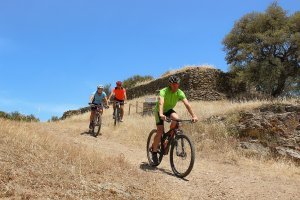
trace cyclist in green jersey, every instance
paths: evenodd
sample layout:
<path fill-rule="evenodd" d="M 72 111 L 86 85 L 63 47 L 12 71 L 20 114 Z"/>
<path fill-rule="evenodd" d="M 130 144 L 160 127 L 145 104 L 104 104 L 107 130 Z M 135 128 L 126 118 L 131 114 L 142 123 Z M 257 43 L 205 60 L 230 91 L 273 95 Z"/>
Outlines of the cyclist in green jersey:
<path fill-rule="evenodd" d="M 175 119 L 173 120 L 180 119 L 178 115 L 173 109 L 176 105 L 178 101 L 182 101 L 184 104 L 186 108 L 192 117 L 192 122 L 195 122 L 199 120 L 193 111 L 183 91 L 179 89 L 179 84 L 180 80 L 177 76 L 173 75 L 169 77 L 169 86 L 160 90 L 159 98 L 155 108 L 155 113 L 154 111 L 157 128 L 157 133 L 154 139 L 154 141 L 152 145 L 152 157 L 154 164 L 158 163 L 157 151 L 159 142 L 164 131 L 164 121 L 168 118 Z M 176 125 L 176 121 L 172 121 L 170 128 L 174 128 Z"/>

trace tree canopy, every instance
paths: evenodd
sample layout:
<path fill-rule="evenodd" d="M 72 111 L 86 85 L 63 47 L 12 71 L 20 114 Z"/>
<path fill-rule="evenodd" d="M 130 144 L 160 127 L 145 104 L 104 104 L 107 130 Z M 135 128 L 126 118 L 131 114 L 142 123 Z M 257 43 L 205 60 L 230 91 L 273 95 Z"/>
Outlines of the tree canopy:
<path fill-rule="evenodd" d="M 300 85 L 300 11 L 288 16 L 286 12 L 275 2 L 270 5 L 264 13 L 260 13 L 254 12 L 246 15 L 236 22 L 233 28 L 223 41 L 227 63 L 231 66 L 230 70 L 235 73 L 240 80 L 246 82 L 249 86 L 254 86 L 258 89 L 266 93 L 276 97 L 290 90 L 298 90 Z"/>
<path fill-rule="evenodd" d="M 105 84 L 104 87 L 103 91 L 108 95 L 111 93 L 111 84 Z"/>

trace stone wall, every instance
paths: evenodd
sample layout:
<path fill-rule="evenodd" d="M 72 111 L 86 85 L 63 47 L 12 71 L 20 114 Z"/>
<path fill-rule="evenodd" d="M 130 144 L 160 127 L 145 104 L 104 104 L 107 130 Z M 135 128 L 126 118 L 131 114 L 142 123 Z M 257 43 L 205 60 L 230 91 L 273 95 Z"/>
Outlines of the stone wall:
<path fill-rule="evenodd" d="M 229 84 L 230 79 L 229 75 L 225 73 L 220 70 L 212 68 L 196 67 L 192 67 L 185 70 L 180 71 L 175 73 L 181 80 L 180 88 L 184 91 L 186 95 L 189 100 L 205 100 L 209 101 L 214 100 L 219 100 L 231 97 L 233 91 Z M 140 85 L 133 88 L 128 89 L 127 92 L 128 99 L 133 99 L 141 96 L 157 94 L 158 90 L 163 88 L 168 85 L 168 76 L 166 76 L 155 80 L 143 85 Z"/>

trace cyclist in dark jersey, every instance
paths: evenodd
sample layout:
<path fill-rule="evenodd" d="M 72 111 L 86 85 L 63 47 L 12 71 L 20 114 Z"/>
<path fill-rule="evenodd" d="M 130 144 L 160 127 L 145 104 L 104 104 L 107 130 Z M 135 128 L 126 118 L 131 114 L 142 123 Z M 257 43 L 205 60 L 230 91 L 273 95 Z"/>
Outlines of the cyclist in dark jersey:
<path fill-rule="evenodd" d="M 159 99 L 156 105 L 154 115 L 155 113 L 155 117 L 157 128 L 157 133 L 154 139 L 154 141 L 152 145 L 152 157 L 154 164 L 158 163 L 157 151 L 158 147 L 162 134 L 164 131 L 164 121 L 168 118 L 175 119 L 179 119 L 178 115 L 173 109 L 176 105 L 178 101 L 182 101 L 190 114 L 192 118 L 192 122 L 195 122 L 199 120 L 193 111 L 183 91 L 179 89 L 179 84 L 180 80 L 177 76 L 173 75 L 169 77 L 169 86 L 160 90 L 159 97 Z M 174 128 L 176 126 L 176 122 L 172 121 L 170 128 Z"/>

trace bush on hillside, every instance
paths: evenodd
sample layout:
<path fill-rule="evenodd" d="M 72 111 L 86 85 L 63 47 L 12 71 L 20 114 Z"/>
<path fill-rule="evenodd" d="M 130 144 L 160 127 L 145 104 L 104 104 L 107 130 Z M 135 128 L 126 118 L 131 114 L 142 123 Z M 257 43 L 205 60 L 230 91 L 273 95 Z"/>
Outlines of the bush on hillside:
<path fill-rule="evenodd" d="M 111 93 L 111 84 L 105 84 L 104 87 L 103 91 L 108 95 Z"/>
<path fill-rule="evenodd" d="M 36 122 L 41 121 L 33 115 L 32 114 L 30 115 L 24 115 L 20 113 L 17 111 L 9 113 L 6 113 L 2 111 L 0 111 L 0 118 L 3 118 L 11 120 L 20 121 L 32 122 Z"/>
<path fill-rule="evenodd" d="M 145 76 L 135 75 L 123 81 L 123 87 L 128 89 L 131 88 L 135 86 L 139 83 L 140 83 L 153 80 L 154 78 L 151 76 L 147 75 Z"/>
<path fill-rule="evenodd" d="M 47 121 L 49 122 L 53 122 L 61 120 L 60 119 L 60 118 L 56 116 L 52 116 L 50 120 Z"/>

